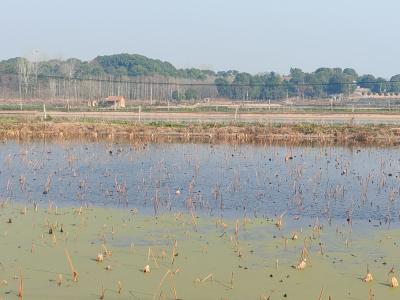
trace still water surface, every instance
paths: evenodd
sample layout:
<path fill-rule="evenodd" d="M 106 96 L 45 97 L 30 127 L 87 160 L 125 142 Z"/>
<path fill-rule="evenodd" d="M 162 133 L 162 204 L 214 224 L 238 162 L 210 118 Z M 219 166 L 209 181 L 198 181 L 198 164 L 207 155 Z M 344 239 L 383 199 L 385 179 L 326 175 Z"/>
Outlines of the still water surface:
<path fill-rule="evenodd" d="M 267 216 L 271 217 L 285 212 L 292 216 L 344 219 L 349 217 L 366 220 L 399 222 L 400 208 L 399 202 L 400 180 L 400 153 L 398 148 L 368 148 L 267 146 L 244 145 L 240 146 L 199 144 L 152 144 L 144 145 L 71 142 L 67 143 L 49 142 L 37 142 L 21 143 L 9 141 L 0 145 L 0 195 L 3 200 L 16 201 L 24 203 L 37 202 L 45 207 L 51 202 L 58 206 L 87 204 L 101 206 L 137 208 L 150 213 L 191 209 L 207 213 Z"/>

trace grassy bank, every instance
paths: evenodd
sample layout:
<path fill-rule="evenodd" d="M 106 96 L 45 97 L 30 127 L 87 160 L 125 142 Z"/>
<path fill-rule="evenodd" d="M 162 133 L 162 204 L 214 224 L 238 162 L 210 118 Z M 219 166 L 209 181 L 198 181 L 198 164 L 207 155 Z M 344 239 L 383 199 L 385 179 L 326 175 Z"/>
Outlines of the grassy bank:
<path fill-rule="evenodd" d="M 220 104 L 215 104 L 211 105 L 205 104 L 197 104 L 192 103 L 180 104 L 175 103 L 170 105 L 166 103 L 153 105 L 141 104 L 129 105 L 125 108 L 117 111 L 126 112 L 138 112 L 140 107 L 141 112 L 198 113 L 219 113 L 244 114 L 253 113 L 257 114 L 270 113 L 327 113 L 325 114 L 337 113 L 354 114 L 352 113 L 365 114 L 373 113 L 380 114 L 396 114 L 400 113 L 400 108 L 398 104 L 398 98 L 390 107 L 384 99 L 371 105 L 355 103 L 354 107 L 351 103 L 340 106 L 330 106 L 328 102 L 324 105 L 320 104 L 288 105 L 283 103 L 273 104 L 269 107 L 268 104 L 263 104 L 243 105 L 242 103 Z M 50 112 L 54 111 L 59 112 L 115 112 L 114 108 L 100 107 L 88 107 L 87 103 L 66 107 L 65 103 L 46 103 L 46 110 Z M 43 112 L 43 102 L 35 102 L 33 103 L 4 103 L 0 103 L 0 111 L 28 111 L 38 113 Z"/>
<path fill-rule="evenodd" d="M 101 121 L 94 119 L 69 120 L 60 118 L 43 121 L 33 118 L 28 119 L 15 117 L 0 118 L 0 137 L 8 139 L 56 138 L 61 139 L 73 139 L 77 138 L 92 139 L 106 139 L 113 140 L 123 139 L 135 142 L 196 142 L 219 143 L 253 143 L 262 144 L 275 142 L 294 143 L 316 143 L 350 145 L 398 145 L 400 138 L 400 129 L 392 125 L 361 125 L 341 124 L 333 125 L 301 123 L 297 124 L 276 124 L 254 123 L 201 123 L 169 122 L 159 121 L 142 123 L 122 120 L 110 121 Z"/>

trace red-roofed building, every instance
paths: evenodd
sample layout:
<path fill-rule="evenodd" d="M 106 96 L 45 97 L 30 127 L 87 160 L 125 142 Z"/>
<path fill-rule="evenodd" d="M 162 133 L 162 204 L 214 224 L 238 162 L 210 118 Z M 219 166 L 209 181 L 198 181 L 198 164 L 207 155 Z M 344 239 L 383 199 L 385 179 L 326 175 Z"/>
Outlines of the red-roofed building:
<path fill-rule="evenodd" d="M 113 109 L 125 108 L 125 98 L 122 96 L 108 96 L 108 97 L 104 99 L 103 104 L 105 106 L 115 108 Z"/>

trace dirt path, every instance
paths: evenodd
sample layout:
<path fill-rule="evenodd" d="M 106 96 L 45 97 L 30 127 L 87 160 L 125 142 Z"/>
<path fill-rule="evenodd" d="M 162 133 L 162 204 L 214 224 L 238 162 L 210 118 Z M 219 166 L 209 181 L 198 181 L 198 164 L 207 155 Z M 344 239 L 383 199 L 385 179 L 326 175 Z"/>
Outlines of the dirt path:
<path fill-rule="evenodd" d="M 362 114 L 336 113 L 251 113 L 237 114 L 236 121 L 249 122 L 286 123 L 308 122 L 315 123 L 337 123 L 372 124 L 400 124 L 400 114 L 380 114 L 366 113 Z M 52 117 L 75 118 L 92 118 L 108 120 L 167 121 L 205 122 L 228 122 L 235 121 L 235 114 L 233 113 L 179 113 L 175 112 L 171 113 L 161 112 L 142 112 L 139 117 L 139 112 L 69 112 L 51 111 L 47 113 Z M 14 116 L 35 117 L 43 116 L 43 112 L 33 111 L 0 111 L 0 116 Z"/>

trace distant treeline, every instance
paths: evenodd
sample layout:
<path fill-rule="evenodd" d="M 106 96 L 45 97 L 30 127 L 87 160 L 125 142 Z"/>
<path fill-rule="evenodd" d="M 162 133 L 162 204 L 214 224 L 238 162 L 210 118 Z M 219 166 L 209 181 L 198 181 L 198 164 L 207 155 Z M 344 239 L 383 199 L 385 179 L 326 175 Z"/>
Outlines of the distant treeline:
<path fill-rule="evenodd" d="M 343 70 L 340 68 L 320 68 L 311 73 L 307 73 L 297 68 L 292 68 L 288 76 L 282 76 L 274 72 L 264 74 L 254 75 L 246 73 L 240 73 L 236 71 L 219 72 L 215 82 L 220 96 L 235 99 L 278 99 L 288 97 L 315 98 L 322 98 L 334 95 L 349 95 L 353 93 L 358 86 L 367 89 L 365 92 L 371 94 L 381 94 L 394 93 L 398 94 L 400 91 L 400 75 L 394 76 L 388 81 L 381 77 L 376 78 L 371 74 L 359 76 L 354 69 L 347 68 Z"/>
<path fill-rule="evenodd" d="M 320 68 L 313 72 L 308 73 L 293 67 L 288 75 L 283 75 L 273 72 L 253 75 L 233 70 L 216 72 L 209 70 L 201 70 L 196 68 L 178 69 L 170 63 L 135 54 L 116 54 L 118 55 L 99 56 L 91 61 L 84 61 L 74 58 L 63 60 L 34 61 L 23 58 L 16 58 L 0 61 L 0 82 L 3 98 L 55 98 L 83 100 L 94 99 L 112 94 L 124 95 L 128 99 L 174 100 L 193 99 L 212 97 L 246 100 L 256 99 L 260 100 L 290 98 L 296 97 L 304 99 L 330 97 L 334 95 L 351 95 L 358 86 L 366 89 L 363 93 L 372 94 L 400 94 L 400 75 L 395 75 L 388 80 L 368 74 L 359 76 L 353 68 Z"/>
<path fill-rule="evenodd" d="M 35 66 L 35 62 L 31 62 L 33 66 L 31 67 L 37 67 L 37 73 L 41 75 L 52 76 L 60 76 L 80 78 L 84 79 L 95 78 L 108 78 L 111 76 L 116 79 L 143 76 L 150 76 L 157 75 L 169 77 L 191 79 L 204 80 L 209 76 L 215 76 L 214 72 L 206 70 L 202 70 L 194 68 L 184 69 L 177 69 L 171 63 L 149 58 L 136 54 L 116 54 L 118 55 L 99 56 L 89 62 L 80 60 L 75 58 L 71 58 L 66 60 L 59 60 L 55 59 L 46 61 L 41 61 Z M 12 58 L 0 62 L 0 73 L 16 74 L 20 72 L 19 67 L 22 59 L 28 61 L 24 58 Z"/>

